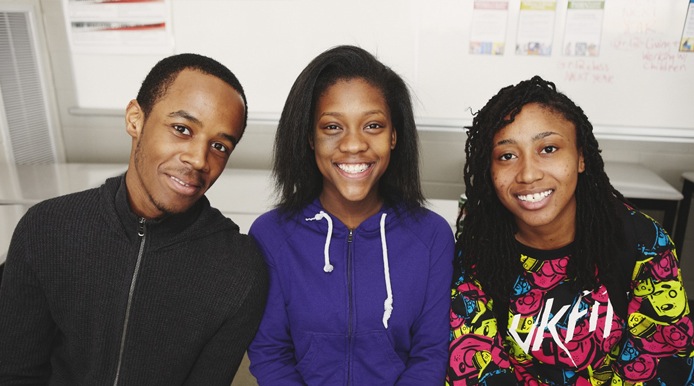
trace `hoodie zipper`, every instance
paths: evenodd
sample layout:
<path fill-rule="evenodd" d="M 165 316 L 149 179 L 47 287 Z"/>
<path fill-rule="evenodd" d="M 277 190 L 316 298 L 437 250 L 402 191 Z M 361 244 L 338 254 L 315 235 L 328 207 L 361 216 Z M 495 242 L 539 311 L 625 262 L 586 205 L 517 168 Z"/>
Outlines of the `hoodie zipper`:
<path fill-rule="evenodd" d="M 352 278 L 353 236 L 353 230 L 349 229 L 348 239 L 347 270 L 348 301 L 348 336 L 347 365 L 347 385 L 351 385 L 352 352 L 353 340 L 353 297 Z"/>
<path fill-rule="evenodd" d="M 138 277 L 146 239 L 146 219 L 140 217 L 138 224 L 138 236 L 141 237 L 139 250 L 132 278 L 131 280 L 123 325 L 120 346 L 118 360 L 115 378 L 113 386 L 117 386 L 119 381 L 120 373 L 123 357 L 129 319 L 131 306 L 136 282 Z"/>

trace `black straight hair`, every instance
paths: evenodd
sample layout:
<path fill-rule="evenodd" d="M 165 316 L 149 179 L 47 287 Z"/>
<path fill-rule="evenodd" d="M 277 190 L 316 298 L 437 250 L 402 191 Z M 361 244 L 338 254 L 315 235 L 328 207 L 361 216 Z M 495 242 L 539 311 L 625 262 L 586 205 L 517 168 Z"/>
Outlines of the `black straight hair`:
<path fill-rule="evenodd" d="M 403 202 L 407 208 L 420 208 L 424 200 L 420 180 L 418 138 L 409 91 L 403 79 L 391 69 L 379 61 L 370 53 L 359 47 L 343 45 L 325 51 L 312 60 L 296 79 L 285 102 L 275 137 L 273 163 L 273 173 L 279 198 L 278 207 L 286 212 L 295 212 L 316 199 L 321 194 L 323 177 L 318 169 L 310 142 L 314 136 L 315 124 L 314 114 L 318 100 L 328 88 L 341 80 L 362 79 L 382 92 L 391 114 L 391 118 L 397 137 L 397 143 L 391 154 L 389 166 L 379 181 L 379 193 L 387 204 L 394 205 Z"/>

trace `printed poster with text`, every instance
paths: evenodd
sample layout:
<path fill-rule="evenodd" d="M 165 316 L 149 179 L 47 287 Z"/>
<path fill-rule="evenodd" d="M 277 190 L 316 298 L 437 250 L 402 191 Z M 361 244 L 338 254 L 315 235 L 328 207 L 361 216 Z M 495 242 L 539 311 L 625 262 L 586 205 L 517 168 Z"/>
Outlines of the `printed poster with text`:
<path fill-rule="evenodd" d="M 580 0 L 578 1 L 569 1 L 567 7 L 567 11 L 564 34 L 564 45 L 563 54 L 569 56 L 589 56 L 594 57 L 599 55 L 602 32 L 604 8 L 604 1 L 600 0 Z"/>
<path fill-rule="evenodd" d="M 690 0 L 683 30 L 682 37 L 680 43 L 679 51 L 684 52 L 694 52 L 694 0 Z"/>
<path fill-rule="evenodd" d="M 523 55 L 551 56 L 552 51 L 552 44 L 554 33 L 554 26 L 556 14 L 556 1 L 529 1 L 521 1 L 518 19 L 518 27 L 516 45 L 516 54 Z"/>
<path fill-rule="evenodd" d="M 474 3 L 470 39 L 469 54 L 496 55 L 503 55 L 505 47 L 508 12 L 508 0 L 476 0 Z"/>
<path fill-rule="evenodd" d="M 170 0 L 64 0 L 70 45 L 73 53 L 118 54 L 168 54 L 173 53 L 174 46 L 170 18 Z"/>

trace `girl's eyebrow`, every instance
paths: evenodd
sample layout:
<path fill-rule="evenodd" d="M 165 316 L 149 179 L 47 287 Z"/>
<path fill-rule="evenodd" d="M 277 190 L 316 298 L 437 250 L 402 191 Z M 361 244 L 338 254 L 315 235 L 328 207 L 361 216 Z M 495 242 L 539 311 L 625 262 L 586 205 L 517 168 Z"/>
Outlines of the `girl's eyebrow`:
<path fill-rule="evenodd" d="M 543 132 L 539 133 L 532 138 L 533 140 L 534 141 L 542 139 L 552 135 L 560 135 L 559 133 L 551 131 L 546 131 L 548 132 Z"/>
<path fill-rule="evenodd" d="M 361 115 L 366 116 L 375 115 L 377 114 L 386 115 L 386 114 L 383 110 L 377 109 L 376 110 L 372 110 L 366 111 Z M 339 112 L 335 112 L 327 111 L 328 112 L 324 112 L 319 116 L 333 116 L 340 117 L 345 115 Z"/>
<path fill-rule="evenodd" d="M 532 137 L 532 141 L 537 141 L 552 135 L 562 135 L 558 133 L 551 131 L 545 131 L 547 132 L 543 132 L 539 133 Z M 517 140 L 512 139 L 508 138 L 510 139 L 503 139 L 499 141 L 494 146 L 518 144 Z"/>

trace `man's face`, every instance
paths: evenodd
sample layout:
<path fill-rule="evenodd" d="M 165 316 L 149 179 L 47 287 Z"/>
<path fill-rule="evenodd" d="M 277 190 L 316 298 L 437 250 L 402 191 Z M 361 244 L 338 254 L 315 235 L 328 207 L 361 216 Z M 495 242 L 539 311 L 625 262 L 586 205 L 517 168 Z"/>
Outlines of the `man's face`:
<path fill-rule="evenodd" d="M 183 70 L 169 87 L 165 95 L 156 102 L 149 115 L 145 117 L 136 100 L 131 101 L 126 111 L 126 129 L 133 139 L 130 162 L 126 177 L 129 201 L 132 209 L 136 214 L 148 219 L 158 218 L 164 215 L 184 212 L 194 205 L 214 183 L 225 167 L 228 159 L 242 133 L 245 112 L 243 100 L 239 93 L 219 78 L 193 70 Z"/>

